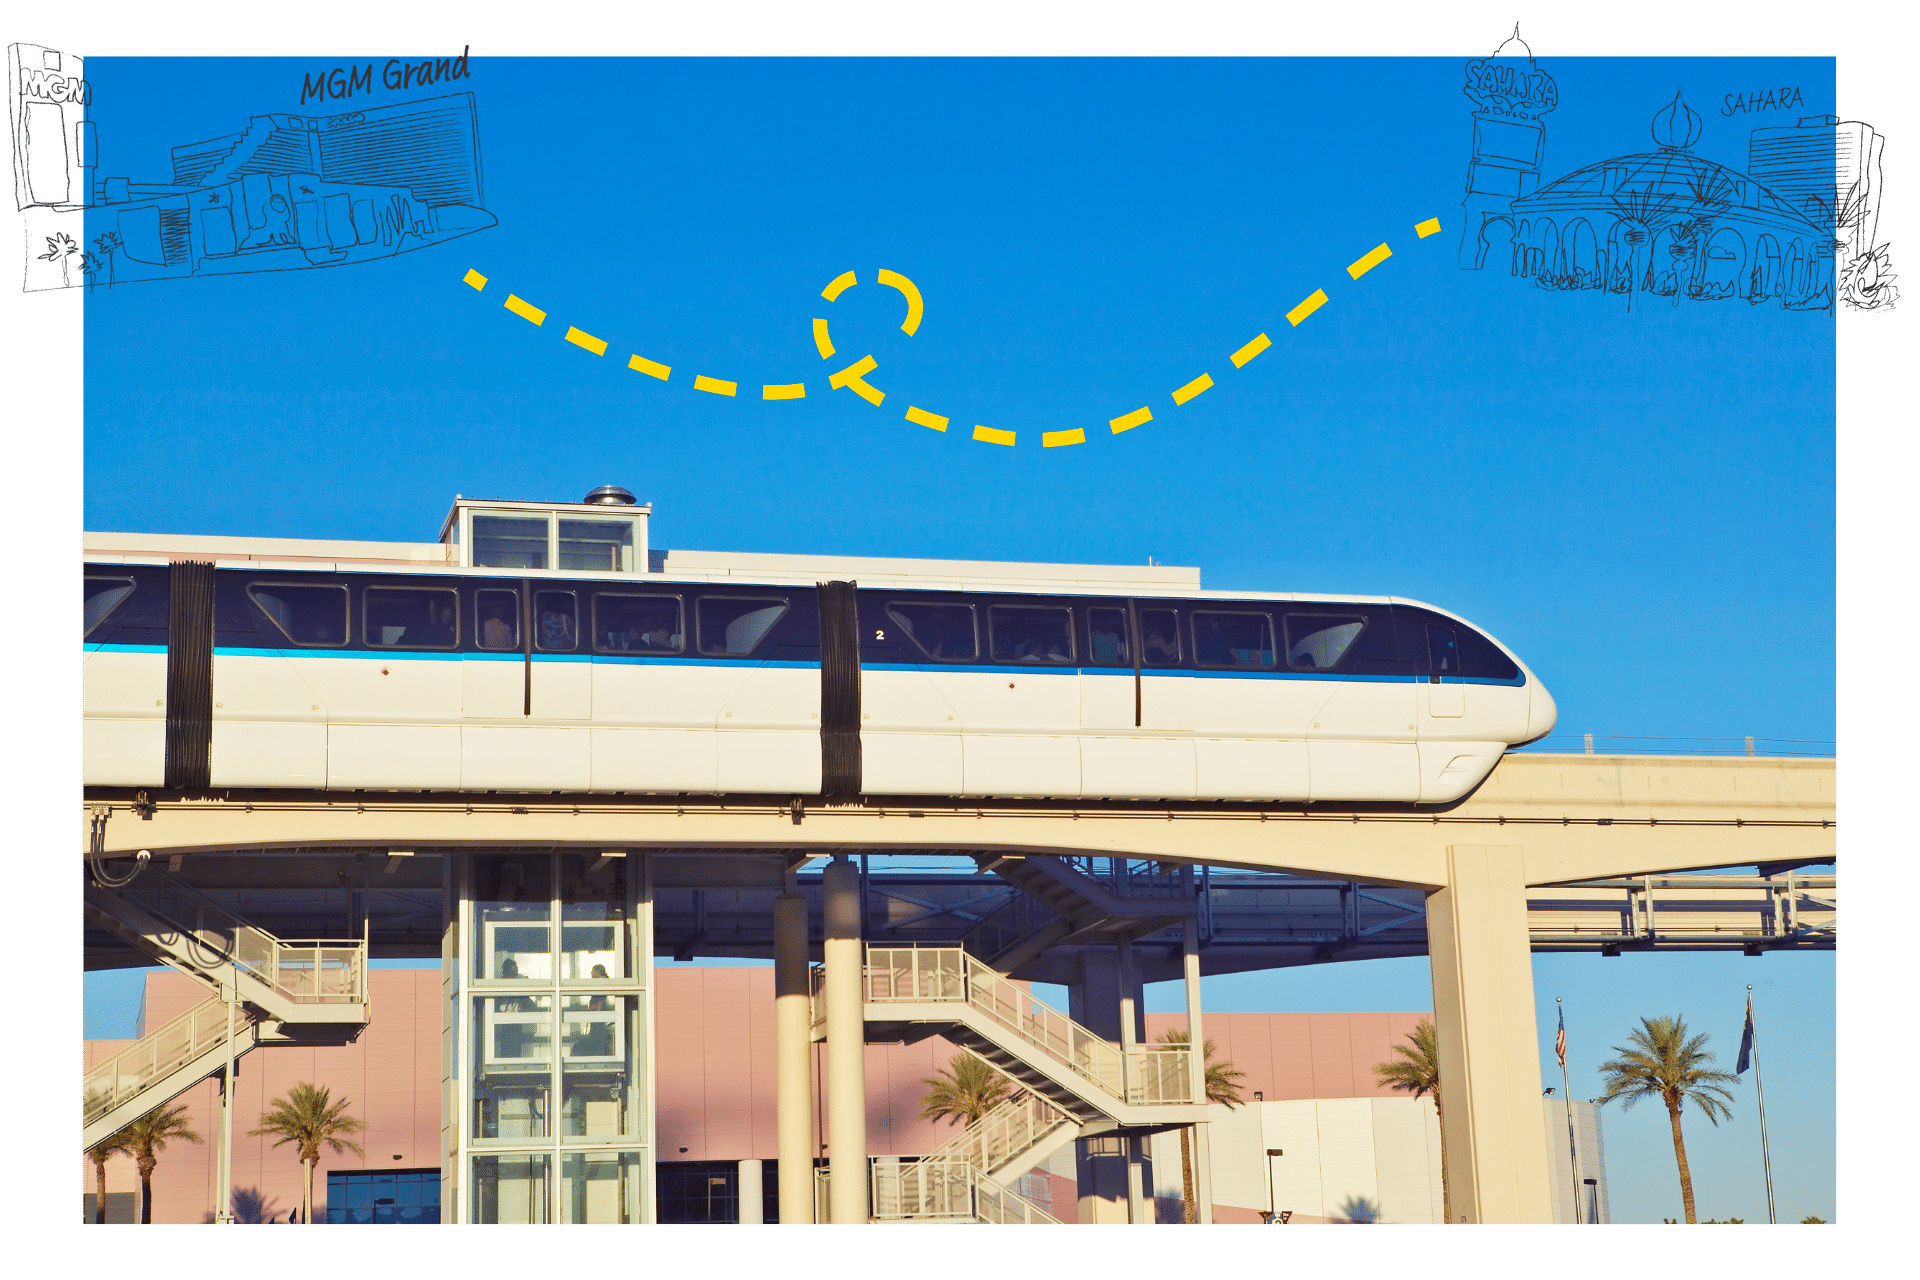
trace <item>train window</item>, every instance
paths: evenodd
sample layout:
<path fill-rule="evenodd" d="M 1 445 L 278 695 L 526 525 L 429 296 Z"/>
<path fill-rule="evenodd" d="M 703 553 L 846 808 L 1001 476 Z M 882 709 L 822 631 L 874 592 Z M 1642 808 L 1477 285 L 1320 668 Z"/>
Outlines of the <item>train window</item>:
<path fill-rule="evenodd" d="M 1131 661 L 1125 610 L 1114 608 L 1089 608 L 1088 613 L 1088 630 L 1091 662 L 1096 665 L 1130 665 Z"/>
<path fill-rule="evenodd" d="M 1454 630 L 1430 625 L 1427 629 L 1429 649 L 1433 674 L 1460 675 L 1459 655 Z"/>
<path fill-rule="evenodd" d="M 1139 616 L 1142 656 L 1142 665 L 1149 667 L 1172 667 L 1180 665 L 1181 656 L 1177 609 L 1140 609 Z"/>
<path fill-rule="evenodd" d="M 481 650 L 517 650 L 521 647 L 519 595 L 515 589 L 482 589 L 475 592 L 475 641 Z"/>
<path fill-rule="evenodd" d="M 545 516 L 531 517 L 484 516 L 476 513 L 472 518 L 473 534 L 473 562 L 476 566 L 539 569 L 548 568 L 548 520 Z"/>
<path fill-rule="evenodd" d="M 536 646 L 540 651 L 557 652 L 572 651 L 578 647 L 577 605 L 575 595 L 572 591 L 541 591 L 534 594 L 535 638 Z"/>
<path fill-rule="evenodd" d="M 1270 668 L 1275 664 L 1271 617 L 1263 613 L 1197 611 L 1192 614 L 1193 621 L 1196 665 L 1210 667 L 1247 668 Z"/>
<path fill-rule="evenodd" d="M 367 587 L 362 596 L 363 637 L 366 644 L 375 647 L 430 648 L 454 648 L 457 642 L 457 593 L 451 589 L 408 589 Z"/>
<path fill-rule="evenodd" d="M 988 609 L 992 657 L 998 662 L 1067 664 L 1074 659 L 1071 610 L 1062 608 L 1009 606 L 994 605 Z"/>
<path fill-rule="evenodd" d="M 601 651 L 658 653 L 680 653 L 684 647 L 681 600 L 675 596 L 622 594 L 599 592 L 594 595 L 594 646 Z"/>
<path fill-rule="evenodd" d="M 337 647 L 345 645 L 348 639 L 348 593 L 345 585 L 302 585 L 278 583 L 252 583 L 247 588 L 248 595 L 273 624 L 294 644 L 313 647 Z"/>
<path fill-rule="evenodd" d="M 750 599 L 716 596 L 701 596 L 696 605 L 700 653 L 715 656 L 745 656 L 753 652 L 787 610 L 785 600 L 764 598 Z"/>
<path fill-rule="evenodd" d="M 1366 619 L 1352 615 L 1289 614 L 1284 618 L 1288 664 L 1291 668 L 1306 670 L 1328 670 L 1338 667 L 1366 627 Z"/>
<path fill-rule="evenodd" d="M 85 606 L 83 636 L 88 635 L 134 592 L 134 584 L 131 579 L 87 576 L 85 580 Z"/>
<path fill-rule="evenodd" d="M 973 606 L 965 604 L 894 601 L 889 604 L 888 613 L 929 657 L 946 661 L 972 661 L 978 653 Z"/>

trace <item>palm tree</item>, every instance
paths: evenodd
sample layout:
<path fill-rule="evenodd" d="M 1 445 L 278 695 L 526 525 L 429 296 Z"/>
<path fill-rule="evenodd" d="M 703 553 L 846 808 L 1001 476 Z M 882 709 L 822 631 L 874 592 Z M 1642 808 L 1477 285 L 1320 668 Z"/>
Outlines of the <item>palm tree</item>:
<path fill-rule="evenodd" d="M 1613 1046 L 1613 1052 L 1622 1056 L 1600 1065 L 1604 1092 L 1598 1102 L 1602 1105 L 1619 1097 L 1625 1111 L 1644 1098 L 1657 1097 L 1665 1104 L 1670 1118 L 1686 1222 L 1696 1224 L 1694 1197 L 1681 1126 L 1682 1103 L 1690 1099 L 1716 1128 L 1721 1116 L 1731 1117 L 1731 1095 L 1725 1086 L 1738 1083 L 1737 1075 L 1703 1067 L 1716 1056 L 1703 1048 L 1709 1037 L 1704 1032 L 1689 1038 L 1682 1017 L 1642 1017 L 1641 1028 L 1631 1033 L 1629 1047 Z"/>
<path fill-rule="evenodd" d="M 87 1155 L 96 1169 L 96 1187 L 94 1223 L 105 1224 L 107 1198 L 105 1169 L 108 1161 L 115 1156 L 131 1154 L 127 1130 L 122 1130 L 103 1140 L 88 1150 Z"/>
<path fill-rule="evenodd" d="M 1422 1018 L 1406 1038 L 1410 1044 L 1392 1046 L 1399 1059 L 1376 1063 L 1373 1068 L 1376 1084 L 1411 1093 L 1416 1098 L 1430 1094 L 1433 1098 L 1437 1119 L 1444 1121 L 1436 1031 L 1431 1020 Z M 1443 1205 L 1443 1222 L 1452 1223 L 1446 1147 L 1443 1122 L 1441 1128 L 1441 1150 Z"/>
<path fill-rule="evenodd" d="M 174 1138 L 199 1145 L 204 1140 L 190 1125 L 185 1102 L 155 1109 L 126 1127 L 116 1138 L 124 1138 L 126 1152 L 135 1158 L 141 1184 L 140 1223 L 151 1224 L 151 1177 L 157 1165 L 159 1155 Z"/>
<path fill-rule="evenodd" d="M 313 1176 L 324 1144 L 337 1154 L 346 1149 L 364 1158 L 364 1149 L 345 1136 L 365 1130 L 365 1122 L 346 1114 L 349 1100 L 332 1101 L 329 1088 L 302 1081 L 294 1085 L 285 1096 L 275 1099 L 261 1116 L 260 1127 L 250 1131 L 251 1136 L 279 1135 L 274 1147 L 295 1142 L 303 1169 L 302 1223 L 313 1222 Z"/>
<path fill-rule="evenodd" d="M 923 1096 L 921 1118 L 932 1120 L 947 1118 L 950 1127 L 957 1123 L 972 1124 L 1012 1095 L 1012 1083 L 977 1055 L 965 1051 L 955 1054 L 945 1069 L 934 1077 L 922 1079 L 930 1088 Z"/>
<path fill-rule="evenodd" d="M 1247 1075 L 1226 1060 L 1215 1062 L 1216 1042 L 1209 1037 L 1203 1044 L 1206 1095 L 1208 1103 L 1220 1103 L 1231 1109 L 1242 1104 L 1239 1083 Z M 1183 1218 L 1186 1223 L 1195 1224 L 1198 1220 L 1191 1127 L 1182 1127 L 1181 1132 L 1181 1149 L 1183 1176 Z M 1184 1045 L 1189 1043 L 1189 1032 L 1184 1029 L 1170 1029 L 1157 1038 L 1160 1043 Z"/>

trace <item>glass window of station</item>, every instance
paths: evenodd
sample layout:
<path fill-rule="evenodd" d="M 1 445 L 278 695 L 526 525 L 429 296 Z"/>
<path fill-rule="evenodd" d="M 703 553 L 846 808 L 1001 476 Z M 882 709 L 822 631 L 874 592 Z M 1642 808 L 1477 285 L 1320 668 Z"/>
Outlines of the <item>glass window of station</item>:
<path fill-rule="evenodd" d="M 458 1220 L 483 1223 L 638 1223 L 651 1218 L 646 1161 L 650 1115 L 646 1054 L 648 952 L 643 857 L 606 853 L 502 852 L 465 858 L 462 910 L 465 951 L 461 1033 L 467 1201 Z"/>
<path fill-rule="evenodd" d="M 624 508 L 610 508 L 607 516 L 568 512 L 474 509 L 468 512 L 471 565 L 478 567 L 581 572 L 644 573 L 644 530 L 635 530 L 642 517 L 616 513 Z M 455 520 L 453 535 L 458 544 L 460 522 Z"/>

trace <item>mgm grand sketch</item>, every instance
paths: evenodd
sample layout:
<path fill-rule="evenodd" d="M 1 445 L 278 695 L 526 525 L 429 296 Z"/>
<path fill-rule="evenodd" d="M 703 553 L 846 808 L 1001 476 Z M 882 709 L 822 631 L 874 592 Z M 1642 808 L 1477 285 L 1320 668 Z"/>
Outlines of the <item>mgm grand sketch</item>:
<path fill-rule="evenodd" d="M 150 184 L 101 174 L 83 58 L 26 43 L 7 50 L 16 204 L 27 216 L 26 291 L 335 266 L 384 258 L 447 241 L 496 225 L 482 205 L 482 173 L 474 98 L 466 93 L 320 116 L 277 114 L 253 116 L 244 131 L 172 148 L 172 182 Z"/>
<path fill-rule="evenodd" d="M 1603 159 L 1542 186 L 1546 115 L 1559 103 L 1556 84 L 1536 63 L 1517 30 L 1491 57 L 1468 62 L 1465 94 L 1475 103 L 1473 149 L 1467 176 L 1459 266 L 1470 271 L 1499 265 L 1547 290 L 1601 290 L 1625 296 L 1629 308 L 1637 295 L 1706 301 L 1737 297 L 1799 311 L 1831 311 L 1837 299 L 1856 311 L 1888 308 L 1898 297 L 1885 246 L 1876 241 L 1883 139 L 1867 124 L 1826 115 L 1801 118 L 1789 126 L 1752 129 L 1744 172 L 1694 153 L 1704 127 L 1681 93 L 1652 114 L 1651 135 L 1658 149 Z"/>

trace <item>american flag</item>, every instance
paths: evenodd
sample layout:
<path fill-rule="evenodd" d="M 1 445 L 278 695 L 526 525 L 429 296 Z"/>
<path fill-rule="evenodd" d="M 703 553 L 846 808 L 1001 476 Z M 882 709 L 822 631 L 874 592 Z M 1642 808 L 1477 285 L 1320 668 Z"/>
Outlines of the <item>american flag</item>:
<path fill-rule="evenodd" d="M 1564 1024 L 1564 1008 L 1560 1007 L 1559 1012 L 1558 1027 L 1555 1044 L 1558 1065 L 1566 1067 L 1566 1038 Z"/>

